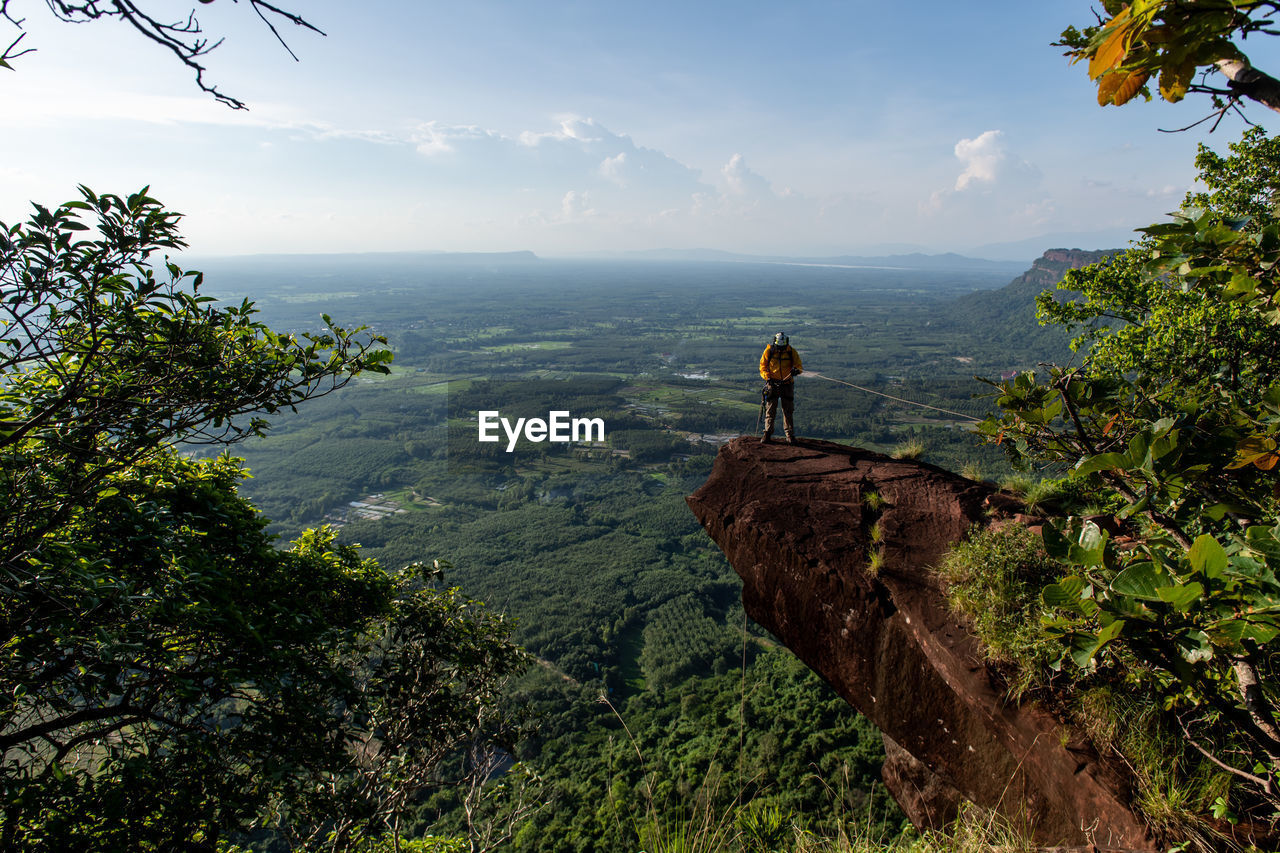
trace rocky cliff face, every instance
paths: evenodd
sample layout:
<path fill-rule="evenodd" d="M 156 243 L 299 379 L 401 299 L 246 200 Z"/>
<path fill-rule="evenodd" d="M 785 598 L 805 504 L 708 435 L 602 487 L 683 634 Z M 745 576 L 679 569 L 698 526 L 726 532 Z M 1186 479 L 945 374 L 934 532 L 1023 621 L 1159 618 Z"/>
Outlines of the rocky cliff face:
<path fill-rule="evenodd" d="M 1015 361 L 1028 362 L 1027 367 L 1040 361 L 1064 361 L 1070 357 L 1068 346 L 1071 336 L 1062 328 L 1040 326 L 1035 318 L 1035 300 L 1042 291 L 1053 291 L 1069 270 L 1100 261 L 1111 252 L 1089 251 L 1074 249 L 1050 249 L 1032 263 L 1032 267 L 1002 288 L 971 293 L 955 299 L 946 306 L 938 324 L 956 334 L 973 336 L 974 345 L 1012 354 Z"/>
<path fill-rule="evenodd" d="M 819 441 L 766 445 L 749 436 L 722 447 L 709 480 L 687 502 L 742 578 L 744 604 L 750 616 L 773 633 L 886 734 L 885 782 L 917 826 L 941 826 L 952 817 L 961 798 L 1002 812 L 1044 844 L 1098 845 L 1149 851 L 1155 847 L 1130 808 L 1126 778 L 1067 732 L 1050 714 L 1033 703 L 1010 705 L 982 662 L 976 641 L 947 607 L 933 564 L 975 524 L 988 524 L 1009 504 L 985 486 L 930 466 Z M 869 570 L 876 551 L 878 571 Z"/>
<path fill-rule="evenodd" d="M 1033 307 L 1036 295 L 1046 290 L 1053 290 L 1069 270 L 1081 268 L 1100 261 L 1107 257 L 1120 251 L 1119 249 L 1101 251 L 1073 249 L 1049 249 L 1033 262 L 1032 267 L 998 291 L 992 293 L 1016 294 L 1024 298 L 1029 307 Z"/>

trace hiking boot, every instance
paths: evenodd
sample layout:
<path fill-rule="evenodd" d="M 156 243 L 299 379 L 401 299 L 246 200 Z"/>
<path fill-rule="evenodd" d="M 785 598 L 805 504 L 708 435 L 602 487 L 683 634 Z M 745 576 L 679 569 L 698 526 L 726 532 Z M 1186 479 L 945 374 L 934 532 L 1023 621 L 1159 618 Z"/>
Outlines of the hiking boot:
<path fill-rule="evenodd" d="M 796 444 L 796 439 L 794 435 L 788 434 L 786 437 L 786 444 L 792 445 Z"/>
<path fill-rule="evenodd" d="M 771 434 L 766 434 L 761 438 L 761 443 L 772 443 L 773 440 Z"/>

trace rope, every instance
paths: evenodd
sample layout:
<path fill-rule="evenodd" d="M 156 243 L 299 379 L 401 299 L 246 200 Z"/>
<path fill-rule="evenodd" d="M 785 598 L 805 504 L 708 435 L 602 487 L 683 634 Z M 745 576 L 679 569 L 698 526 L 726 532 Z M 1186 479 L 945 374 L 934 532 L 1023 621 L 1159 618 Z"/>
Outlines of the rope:
<path fill-rule="evenodd" d="M 807 375 L 835 383 L 848 386 L 864 392 L 906 404 L 928 409 L 963 418 L 976 423 L 981 423 L 982 419 L 962 413 L 908 400 L 841 380 L 836 379 L 811 371 L 804 371 Z"/>

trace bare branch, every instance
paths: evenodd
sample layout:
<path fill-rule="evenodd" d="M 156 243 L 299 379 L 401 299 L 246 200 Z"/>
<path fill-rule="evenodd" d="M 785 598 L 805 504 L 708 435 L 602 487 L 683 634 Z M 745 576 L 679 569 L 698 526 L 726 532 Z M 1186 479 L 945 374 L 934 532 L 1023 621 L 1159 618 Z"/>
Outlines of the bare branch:
<path fill-rule="evenodd" d="M 1179 133 L 1184 132 L 1198 126 L 1203 123 L 1212 119 L 1216 119 L 1210 132 L 1216 130 L 1221 120 L 1227 111 L 1236 106 L 1236 100 L 1233 96 L 1231 100 L 1219 109 L 1193 123 L 1180 128 L 1173 129 L 1157 128 L 1160 133 Z"/>
<path fill-rule="evenodd" d="M 85 23 L 106 18 L 117 18 L 126 22 L 142 35 L 171 53 L 194 73 L 197 87 L 233 109 L 247 109 L 247 105 L 239 99 L 221 92 L 218 87 L 205 81 L 206 66 L 199 60 L 222 44 L 223 40 L 206 37 L 193 8 L 184 18 L 168 24 L 152 16 L 136 0 L 90 0 L 78 3 L 69 3 L 62 0 L 46 0 L 49 10 L 60 20 L 70 23 Z M 249 0 L 251 7 L 293 59 L 298 62 L 298 57 L 286 42 L 270 16 L 278 18 L 322 36 L 327 34 L 301 16 L 263 0 Z M 34 48 L 13 52 L 25 33 L 17 38 L 0 56 L 0 67 L 9 67 L 6 61 L 31 52 Z M 15 18 L 9 13 L 9 0 L 0 0 L 0 15 L 21 30 L 24 20 Z"/>
<path fill-rule="evenodd" d="M 1210 752 L 1196 740 L 1183 720 L 1179 717 L 1178 722 L 1188 742 L 1207 759 L 1217 766 L 1233 775 L 1246 780 L 1258 786 L 1268 796 L 1274 796 L 1274 788 L 1271 780 L 1262 778 L 1228 764 Z"/>
<path fill-rule="evenodd" d="M 275 36 L 280 43 L 295 61 L 299 61 L 296 55 L 285 41 L 271 21 L 264 14 L 263 9 L 283 18 L 296 25 L 313 31 L 324 37 L 327 34 L 299 16 L 281 9 L 262 0 L 250 0 L 254 10 Z"/>
<path fill-rule="evenodd" d="M 15 52 L 15 49 L 21 40 L 25 37 L 26 33 L 22 33 L 12 42 L 8 46 L 0 56 L 0 67 L 9 67 L 8 61 L 30 53 L 34 52 L 35 48 L 27 48 Z"/>

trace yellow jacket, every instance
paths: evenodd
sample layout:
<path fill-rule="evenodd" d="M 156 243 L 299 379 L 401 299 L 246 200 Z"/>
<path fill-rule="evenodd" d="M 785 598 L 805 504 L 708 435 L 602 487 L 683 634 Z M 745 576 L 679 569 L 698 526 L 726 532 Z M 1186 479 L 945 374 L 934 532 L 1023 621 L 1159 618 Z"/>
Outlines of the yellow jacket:
<path fill-rule="evenodd" d="M 759 366 L 759 373 L 764 380 L 788 380 L 793 376 L 802 372 L 802 365 L 801 360 L 796 350 L 789 345 L 779 348 L 770 343 L 762 354 Z"/>

